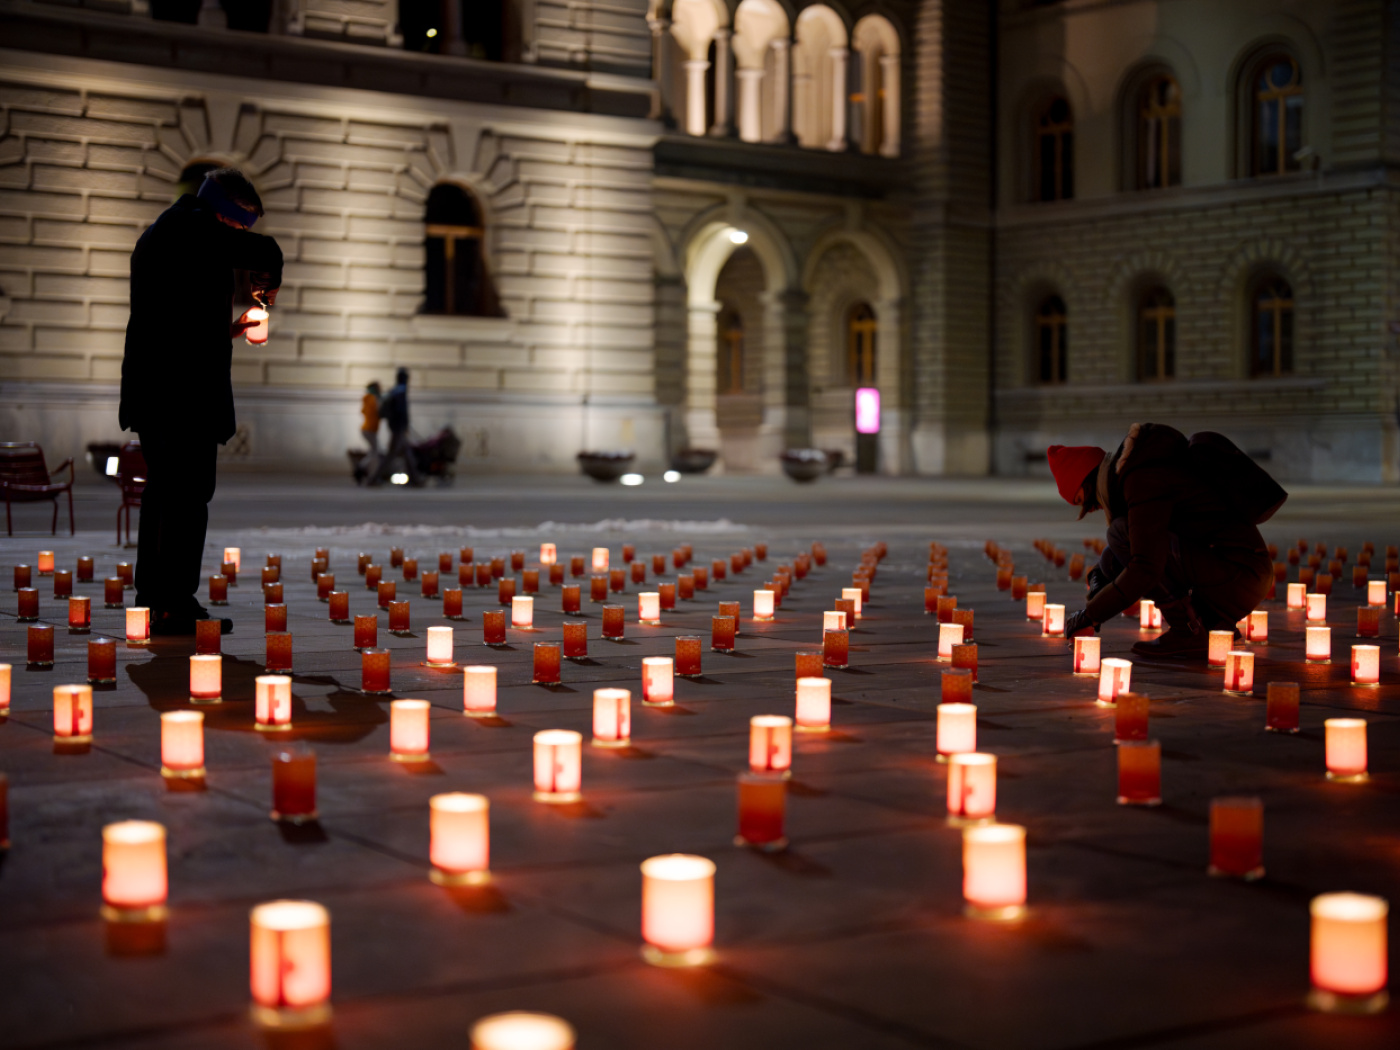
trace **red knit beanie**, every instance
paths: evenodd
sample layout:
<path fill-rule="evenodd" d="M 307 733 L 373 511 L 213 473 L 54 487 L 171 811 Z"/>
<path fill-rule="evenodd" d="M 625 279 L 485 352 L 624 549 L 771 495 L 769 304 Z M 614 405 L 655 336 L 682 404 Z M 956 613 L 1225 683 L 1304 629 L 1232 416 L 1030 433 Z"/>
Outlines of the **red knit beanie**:
<path fill-rule="evenodd" d="M 1047 460 L 1061 496 L 1069 503 L 1073 504 L 1076 494 L 1089 475 L 1106 456 L 1105 450 L 1094 446 L 1074 446 L 1052 445 L 1047 450 Z"/>

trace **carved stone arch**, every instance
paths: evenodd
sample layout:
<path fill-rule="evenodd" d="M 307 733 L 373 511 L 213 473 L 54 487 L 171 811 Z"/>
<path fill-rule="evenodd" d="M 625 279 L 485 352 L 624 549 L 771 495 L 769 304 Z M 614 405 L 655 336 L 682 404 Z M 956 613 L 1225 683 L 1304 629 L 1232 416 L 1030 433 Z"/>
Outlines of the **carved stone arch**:
<path fill-rule="evenodd" d="M 1076 294 L 1079 284 L 1070 270 L 1060 260 L 1044 260 L 1023 267 L 1001 286 L 998 293 L 998 312 L 1009 327 L 1015 364 L 1014 381 L 1017 386 L 1030 385 L 1035 347 L 1032 339 L 1035 313 L 1042 299 L 1049 294 L 1056 294 L 1065 304 L 1071 336 L 1077 319 L 1083 316 L 1082 301 Z M 1068 347 L 1072 356 L 1077 341 L 1071 337 Z"/>
<path fill-rule="evenodd" d="M 1313 278 L 1306 259 L 1291 244 L 1275 237 L 1261 237 L 1244 242 L 1232 253 L 1221 268 L 1216 293 L 1225 310 L 1231 361 L 1236 376 L 1247 377 L 1250 373 L 1250 345 L 1251 289 L 1264 273 L 1273 273 L 1285 279 L 1293 291 L 1293 308 L 1295 371 L 1302 371 L 1296 363 L 1306 358 L 1307 335 L 1312 317 L 1313 295 Z"/>
<path fill-rule="evenodd" d="M 1168 286 L 1179 303 L 1194 298 L 1195 288 L 1187 272 L 1172 256 L 1156 251 L 1145 251 L 1132 254 L 1117 261 L 1111 277 L 1105 286 L 1103 302 L 1110 308 L 1122 302 L 1126 296 L 1145 281 L 1157 276 Z"/>
<path fill-rule="evenodd" d="M 797 290 L 799 269 L 792 245 L 778 223 L 757 208 L 738 201 L 714 206 L 697 215 L 685 226 L 678 240 L 691 302 L 708 302 L 713 300 L 714 283 L 722 266 L 736 246 L 723 241 L 730 229 L 742 230 L 749 235 L 747 243 L 761 259 L 771 291 Z"/>

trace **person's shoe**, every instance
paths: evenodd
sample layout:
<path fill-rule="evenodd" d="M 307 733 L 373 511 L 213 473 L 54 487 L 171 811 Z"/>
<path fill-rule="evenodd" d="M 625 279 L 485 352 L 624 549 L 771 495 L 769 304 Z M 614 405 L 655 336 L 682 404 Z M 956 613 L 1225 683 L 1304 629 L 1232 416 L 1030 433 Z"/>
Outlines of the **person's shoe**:
<path fill-rule="evenodd" d="M 1193 632 L 1181 627 L 1169 627 L 1164 633 L 1153 639 L 1139 641 L 1130 648 L 1133 653 L 1147 658 L 1188 660 L 1207 657 L 1209 642 L 1208 632 L 1201 630 Z"/>
<path fill-rule="evenodd" d="M 153 614 L 149 633 L 154 637 L 186 637 L 195 635 L 195 620 L 193 616 L 165 612 L 157 614 Z"/>

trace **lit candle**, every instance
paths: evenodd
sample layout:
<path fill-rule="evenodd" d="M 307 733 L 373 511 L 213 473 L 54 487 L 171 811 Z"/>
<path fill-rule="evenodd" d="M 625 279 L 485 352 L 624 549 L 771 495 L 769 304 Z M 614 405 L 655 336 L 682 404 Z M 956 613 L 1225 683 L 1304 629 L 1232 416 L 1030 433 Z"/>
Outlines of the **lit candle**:
<path fill-rule="evenodd" d="M 1268 635 L 1268 610 L 1254 610 L 1245 619 L 1245 637 L 1248 642 L 1259 644 L 1267 643 Z"/>
<path fill-rule="evenodd" d="M 377 617 L 373 615 L 355 615 L 354 620 L 354 647 L 362 652 L 367 649 L 371 649 L 377 647 Z"/>
<path fill-rule="evenodd" d="M 53 696 L 54 742 L 60 744 L 87 744 L 91 742 L 93 730 L 93 713 L 92 686 L 85 684 L 54 686 Z"/>
<path fill-rule="evenodd" d="M 834 599 L 833 604 L 835 610 L 841 612 L 845 618 L 845 626 L 847 630 L 853 630 L 855 626 L 855 605 L 854 601 L 844 598 Z"/>
<path fill-rule="evenodd" d="M 646 566 L 644 562 L 640 561 L 633 561 L 630 566 L 631 580 L 634 584 L 644 584 L 646 577 Z"/>
<path fill-rule="evenodd" d="M 1353 685 L 1379 685 L 1379 647 L 1374 645 L 1353 645 L 1351 649 L 1351 681 Z"/>
<path fill-rule="evenodd" d="M 1310 662 L 1330 662 L 1331 651 L 1330 640 L 1330 627 L 1324 626 L 1307 626 L 1305 630 L 1306 636 L 1306 659 Z"/>
<path fill-rule="evenodd" d="M 463 697 L 464 713 L 469 716 L 481 718 L 494 716 L 496 712 L 497 696 L 497 670 L 494 666 L 478 665 L 470 665 L 463 668 L 464 680 L 464 692 Z"/>
<path fill-rule="evenodd" d="M 404 581 L 412 581 L 418 577 L 418 564 L 416 559 L 405 559 L 402 564 L 402 573 Z"/>
<path fill-rule="evenodd" d="M 68 570 L 57 570 L 53 573 L 54 587 L 54 597 L 66 597 L 71 595 L 72 591 L 72 572 Z"/>
<path fill-rule="evenodd" d="M 280 673 L 292 671 L 292 648 L 293 636 L 289 633 L 272 633 L 265 636 L 265 670 L 270 673 Z"/>
<path fill-rule="evenodd" d="M 531 629 L 533 621 L 533 598 L 529 596 L 514 596 L 511 601 L 511 626 L 518 629 Z"/>
<path fill-rule="evenodd" d="M 1299 688 L 1296 682 L 1268 682 L 1266 706 L 1266 730 L 1278 732 L 1297 733 L 1299 729 Z"/>
<path fill-rule="evenodd" d="M 1236 695 L 1250 695 L 1253 689 L 1254 667 L 1254 653 L 1246 651 L 1232 650 L 1227 652 L 1224 677 L 1224 692 Z"/>
<path fill-rule="evenodd" d="M 436 794 L 430 798 L 430 878 L 436 884 L 446 886 L 481 885 L 490 881 L 489 866 L 489 801 L 484 795 L 459 792 Z"/>
<path fill-rule="evenodd" d="M 510 557 L 511 568 L 513 572 L 519 572 L 523 570 L 525 562 L 525 552 L 522 550 L 516 550 L 511 552 Z"/>
<path fill-rule="evenodd" d="M 542 543 L 540 546 L 539 561 L 540 565 L 547 567 L 557 564 L 557 546 L 553 543 Z"/>
<path fill-rule="evenodd" d="M 732 652 L 735 647 L 736 621 L 734 617 L 726 616 L 713 616 L 712 621 L 712 651 L 727 652 Z"/>
<path fill-rule="evenodd" d="M 1311 990 L 1308 1003 L 1316 1009 L 1363 1013 L 1380 1012 L 1387 1004 L 1387 938 L 1388 902 L 1380 897 L 1351 893 L 1329 893 L 1315 896 L 1310 903 L 1311 927 Z"/>
<path fill-rule="evenodd" d="M 502 647 L 506 645 L 506 619 L 505 610 L 500 609 L 482 611 L 483 644 L 494 647 Z"/>
<path fill-rule="evenodd" d="M 625 607 L 618 605 L 605 605 L 602 610 L 602 619 L 601 634 L 605 639 L 618 640 L 624 638 L 625 628 Z"/>
<path fill-rule="evenodd" d="M 951 622 L 963 627 L 963 642 L 971 642 L 973 637 L 974 610 L 966 608 L 953 609 Z"/>
<path fill-rule="evenodd" d="M 209 655 L 221 653 L 221 641 L 222 625 L 219 619 L 210 618 L 195 621 L 195 653 Z"/>
<path fill-rule="evenodd" d="M 17 590 L 17 621 L 22 622 L 32 622 L 37 620 L 40 608 L 38 592 L 36 588 L 26 587 Z"/>
<path fill-rule="evenodd" d="M 1367 582 L 1368 598 L 1368 604 L 1374 606 L 1379 606 L 1383 607 L 1386 603 L 1387 583 L 1385 580 L 1372 580 Z"/>
<path fill-rule="evenodd" d="M 643 625 L 660 625 L 660 597 L 658 592 L 640 592 L 638 596 L 639 623 Z"/>
<path fill-rule="evenodd" d="M 1161 800 L 1160 742 L 1153 740 L 1137 740 L 1118 743 L 1118 805 L 1159 805 Z"/>
<path fill-rule="evenodd" d="M 619 593 L 624 592 L 626 587 L 626 571 L 622 569 L 610 569 L 608 575 L 608 584 L 610 592 Z M 689 597 L 683 593 L 682 597 Z"/>
<path fill-rule="evenodd" d="M 54 628 L 49 624 L 32 624 L 27 629 L 27 666 L 33 668 L 45 668 L 52 667 L 54 663 Z"/>
<path fill-rule="evenodd" d="M 1289 609 L 1301 609 L 1305 608 L 1306 601 L 1305 597 L 1306 587 L 1304 583 L 1288 583 L 1287 588 L 1286 607 Z"/>
<path fill-rule="evenodd" d="M 534 734 L 534 798 L 538 801 L 554 803 L 574 802 L 581 798 L 581 733 L 569 730 L 546 730 Z"/>
<path fill-rule="evenodd" d="M 429 760 L 430 718 L 431 706 L 428 701 L 417 699 L 398 699 L 390 703 L 390 758 L 399 762 L 420 762 Z"/>
<path fill-rule="evenodd" d="M 676 588 L 674 584 L 662 583 L 658 585 L 659 602 L 661 610 L 671 610 L 675 608 L 676 594 Z"/>
<path fill-rule="evenodd" d="M 1146 741 L 1149 737 L 1149 700 L 1146 695 L 1128 692 L 1118 694 L 1115 705 L 1115 743 L 1121 743 L 1125 741 Z"/>
<path fill-rule="evenodd" d="M 969 672 L 974 683 L 978 680 L 978 647 L 974 642 L 952 646 L 952 667 L 956 669 L 963 669 Z"/>
<path fill-rule="evenodd" d="M 203 724 L 205 719 L 202 712 L 183 710 L 162 712 L 161 717 L 161 775 L 168 779 L 196 779 L 205 777 Z"/>
<path fill-rule="evenodd" d="M 951 754 L 976 752 L 976 707 L 972 703 L 940 703 L 937 707 L 936 733 L 938 760 L 946 762 Z"/>
<path fill-rule="evenodd" d="M 89 684 L 98 684 L 107 685 L 116 683 L 116 644 L 114 640 L 103 638 L 98 638 L 88 641 L 88 670 L 87 679 Z"/>
<path fill-rule="evenodd" d="M 281 900 L 257 905 L 250 912 L 251 948 L 250 988 L 253 1001 L 252 1015 L 256 1023 L 268 1029 L 291 1029 L 316 1027 L 328 1023 L 330 1018 L 330 917 L 323 905 L 308 901 Z"/>
<path fill-rule="evenodd" d="M 461 588 L 454 588 L 443 591 L 443 617 L 450 619 L 463 619 L 463 597 Z"/>
<path fill-rule="evenodd" d="M 1153 613 L 1156 607 L 1152 600 L 1142 599 L 1139 603 L 1139 612 L 1140 628 L 1144 630 L 1151 629 L 1153 625 Z"/>
<path fill-rule="evenodd" d="M 396 600 L 396 581 L 380 581 L 376 586 L 378 607 L 382 609 L 388 609 L 391 604 Z"/>
<path fill-rule="evenodd" d="M 225 547 L 223 554 L 223 563 L 233 563 L 235 572 L 241 572 L 241 548 L 233 547 Z"/>
<path fill-rule="evenodd" d="M 1357 610 L 1357 637 L 1378 637 L 1380 630 L 1380 616 L 1382 608 L 1373 606 L 1359 606 Z"/>
<path fill-rule="evenodd" d="M 797 680 L 795 722 L 797 730 L 805 732 L 827 732 L 831 727 L 831 681 L 823 677 L 805 677 Z"/>
<path fill-rule="evenodd" d="M 846 630 L 825 630 L 823 634 L 823 665 L 827 667 L 844 668 L 848 666 L 849 656 L 849 636 Z"/>
<path fill-rule="evenodd" d="M 55 556 L 53 551 L 38 551 L 37 570 L 39 576 L 48 576 L 53 574 L 55 570 Z"/>
<path fill-rule="evenodd" d="M 522 591 L 526 594 L 532 595 L 539 593 L 539 570 L 535 569 L 527 569 L 522 571 L 522 578 L 521 583 Z"/>
<path fill-rule="evenodd" d="M 454 655 L 454 641 L 453 628 L 449 626 L 432 626 L 427 629 L 426 663 L 429 667 L 450 668 L 455 666 Z"/>
<path fill-rule="evenodd" d="M 840 611 L 825 611 L 823 614 L 823 630 L 845 630 L 846 626 L 845 613 Z"/>
<path fill-rule="evenodd" d="M 269 337 L 269 311 L 259 306 L 254 306 L 245 311 L 239 320 L 245 323 L 251 323 L 251 326 L 244 330 L 245 339 L 248 344 L 257 346 L 265 344 Z"/>
<path fill-rule="evenodd" d="M 283 604 L 268 604 L 264 606 L 265 618 L 265 633 L 285 632 L 287 623 L 287 606 Z"/>
<path fill-rule="evenodd" d="M 1044 636 L 1053 637 L 1063 637 L 1065 628 L 1065 606 L 1061 604 L 1047 604 L 1044 608 L 1044 612 L 1042 632 Z"/>
<path fill-rule="evenodd" d="M 969 752 L 950 755 L 947 788 L 948 822 L 956 826 L 974 823 L 989 823 L 994 819 L 996 800 L 996 756 L 987 753 Z"/>
<path fill-rule="evenodd" d="M 961 625 L 952 623 L 940 623 L 939 628 L 937 656 L 939 660 L 950 660 L 952 655 L 952 646 L 962 643 L 963 629 Z"/>
<path fill-rule="evenodd" d="M 91 603 L 90 598 L 83 596 L 71 596 L 68 600 L 68 623 L 69 631 L 73 633 L 86 633 L 90 628 L 90 615 Z"/>
<path fill-rule="evenodd" d="M 189 697 L 191 703 L 200 704 L 219 703 L 222 698 L 222 656 L 217 654 L 196 654 L 190 656 L 190 676 Z"/>
<path fill-rule="evenodd" d="M 369 695 L 388 695 L 391 691 L 390 676 L 391 655 L 389 649 L 369 648 L 361 651 L 362 663 L 362 692 Z"/>
<path fill-rule="evenodd" d="M 785 716 L 773 715 L 751 716 L 750 728 L 749 766 L 756 773 L 778 774 L 790 777 L 792 758 L 792 742 L 793 720 Z"/>
<path fill-rule="evenodd" d="M 515 1011 L 488 1016 L 474 1024 L 470 1031 L 470 1050 L 573 1050 L 575 1043 L 575 1030 L 562 1019 L 549 1014 Z"/>
<path fill-rule="evenodd" d="M 642 701 L 645 706 L 671 706 L 674 701 L 673 658 L 656 656 L 642 658 Z"/>
<path fill-rule="evenodd" d="M 1073 640 L 1073 673 L 1077 675 L 1092 675 L 1100 673 L 1100 644 L 1101 640 L 1098 636 L 1091 635 L 1087 636 L 1076 636 Z"/>
<path fill-rule="evenodd" d="M 551 643 L 539 642 L 533 646 L 533 661 L 532 684 L 559 684 L 561 679 L 561 647 L 559 643 Z"/>
<path fill-rule="evenodd" d="M 1026 614 L 1026 620 L 1043 621 L 1046 593 L 1042 591 L 1030 591 L 1025 594 Z"/>
<path fill-rule="evenodd" d="M 609 567 L 609 549 L 605 547 L 596 547 L 592 549 L 591 560 L 592 571 L 595 573 L 603 573 L 608 571 Z"/>
<path fill-rule="evenodd" d="M 103 829 L 103 847 L 102 916 L 110 922 L 159 922 L 167 917 L 166 903 L 168 888 L 166 857 L 166 833 L 163 824 L 147 821 L 129 820 L 105 825 Z"/>
<path fill-rule="evenodd" d="M 737 776 L 738 802 L 738 832 L 734 845 L 749 846 L 768 852 L 784 849 L 789 844 L 784 832 L 785 814 L 786 783 L 783 777 L 746 772 Z"/>
<path fill-rule="evenodd" d="M 1224 667 L 1227 655 L 1233 646 L 1234 638 L 1234 630 L 1213 630 L 1209 632 L 1207 661 L 1209 666 L 1216 667 Z"/>
<path fill-rule="evenodd" d="M 150 641 L 150 610 L 146 607 L 132 607 L 127 609 L 125 613 L 126 627 L 126 640 L 129 645 L 147 645 Z"/>
<path fill-rule="evenodd" d="M 699 965 L 708 962 L 713 956 L 710 946 L 713 940 L 714 864 L 708 859 L 694 855 L 672 854 L 650 858 L 642 863 L 642 936 L 645 943 L 643 955 L 651 964 L 667 966 Z"/>
<path fill-rule="evenodd" d="M 842 599 L 852 602 L 855 619 L 859 620 L 863 618 L 863 611 L 864 592 L 862 588 L 858 587 L 847 587 L 842 589 L 841 594 Z"/>
<path fill-rule="evenodd" d="M 12 672 L 12 666 L 7 663 L 0 663 L 0 718 L 8 715 L 11 706 Z"/>
<path fill-rule="evenodd" d="M 1307 621 L 1311 623 L 1326 623 L 1327 596 L 1322 593 L 1309 593 L 1306 597 Z"/>
<path fill-rule="evenodd" d="M 117 575 L 122 579 L 126 589 L 130 589 L 134 587 L 134 567 L 131 563 L 119 562 L 116 566 Z"/>
<path fill-rule="evenodd" d="M 263 584 L 267 584 L 279 582 L 280 578 L 280 569 L 273 566 L 262 567 L 260 574 L 260 579 Z"/>
<path fill-rule="evenodd" d="M 676 675 L 693 678 L 702 676 L 701 656 L 702 650 L 702 639 L 698 636 L 677 636 L 675 640 L 674 670 Z"/>
<path fill-rule="evenodd" d="M 1021 575 L 1013 575 L 1011 578 L 1011 599 L 1015 601 L 1026 599 L 1028 594 L 1028 577 Z"/>
<path fill-rule="evenodd" d="M 104 607 L 109 608 L 121 608 L 124 604 L 124 595 L 125 585 L 121 577 L 109 577 L 104 582 Z"/>
<path fill-rule="evenodd" d="M 957 605 L 957 596 L 939 595 L 936 601 L 935 611 L 939 622 L 944 623 L 952 622 L 952 615 Z"/>
<path fill-rule="evenodd" d="M 1332 718 L 1324 721 L 1327 779 L 1346 782 L 1359 782 L 1367 779 L 1367 722 L 1362 718 Z"/>
<path fill-rule="evenodd" d="M 1026 894 L 1025 827 L 1011 824 L 985 825 L 963 829 L 963 891 L 968 915 L 976 918 L 1005 921 L 1017 919 L 1024 914 Z"/>
<path fill-rule="evenodd" d="M 290 730 L 292 709 L 291 677 L 279 674 L 268 674 L 255 677 L 255 730 L 278 732 Z"/>
<path fill-rule="evenodd" d="M 76 579 L 81 582 L 89 582 L 93 580 L 94 559 L 89 556 L 79 556 L 77 559 L 77 568 Z"/>
<path fill-rule="evenodd" d="M 490 564 L 486 563 L 477 563 L 475 566 L 475 587 L 482 588 L 488 587 L 492 578 Z M 459 569 L 459 580 L 461 577 L 461 573 Z"/>
<path fill-rule="evenodd" d="M 621 748 L 630 746 L 630 704 L 631 694 L 629 690 L 617 688 L 600 688 L 593 691 L 593 733 L 592 744 L 597 747 L 608 748 Z"/>
<path fill-rule="evenodd" d="M 579 613 L 581 606 L 581 590 L 579 585 L 567 585 L 561 587 L 561 610 L 566 613 Z"/>
<path fill-rule="evenodd" d="M 1210 813 L 1210 862 L 1208 870 L 1210 875 L 1237 877 L 1252 881 L 1265 875 L 1262 861 L 1263 801 L 1256 797 L 1223 797 L 1212 799 Z"/>
<path fill-rule="evenodd" d="M 301 746 L 277 752 L 272 757 L 273 807 L 271 814 L 273 820 L 296 824 L 307 823 L 316 819 L 316 768 L 314 751 Z"/>
<path fill-rule="evenodd" d="M 597 603 L 603 602 L 607 600 L 609 584 L 609 575 L 593 575 L 590 579 L 590 601 Z"/>
<path fill-rule="evenodd" d="M 1100 663 L 1100 672 L 1097 702 L 1101 705 L 1112 705 L 1119 694 L 1129 691 L 1131 678 L 1132 665 L 1131 661 L 1117 658 L 1103 658 Z"/>

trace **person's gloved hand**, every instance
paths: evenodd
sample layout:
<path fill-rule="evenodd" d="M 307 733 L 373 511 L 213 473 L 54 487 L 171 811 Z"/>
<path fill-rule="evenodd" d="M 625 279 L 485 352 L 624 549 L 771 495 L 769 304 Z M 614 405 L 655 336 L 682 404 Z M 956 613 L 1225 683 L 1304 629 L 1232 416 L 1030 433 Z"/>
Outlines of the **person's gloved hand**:
<path fill-rule="evenodd" d="M 1096 564 L 1088 573 L 1086 578 L 1087 600 L 1091 600 L 1112 581 Z"/>
<path fill-rule="evenodd" d="M 1093 622 L 1085 609 L 1080 609 L 1071 614 L 1066 618 L 1065 627 L 1065 637 L 1068 644 L 1073 648 L 1073 638 L 1080 634 L 1096 634 L 1099 626 Z"/>

